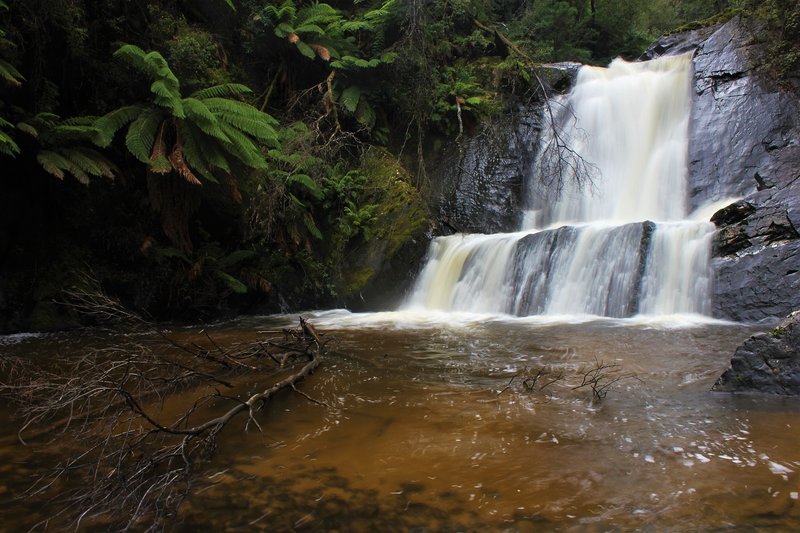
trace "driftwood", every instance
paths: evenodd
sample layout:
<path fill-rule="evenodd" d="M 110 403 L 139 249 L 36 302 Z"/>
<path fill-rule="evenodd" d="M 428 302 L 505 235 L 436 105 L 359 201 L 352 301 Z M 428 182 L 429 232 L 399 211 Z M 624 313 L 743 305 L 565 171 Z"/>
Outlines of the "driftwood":
<path fill-rule="evenodd" d="M 15 366 L 0 385 L 0 394 L 15 405 L 22 422 L 18 440 L 24 444 L 39 446 L 59 463 L 43 474 L 22 497 L 45 497 L 50 500 L 51 516 L 36 526 L 73 529 L 90 522 L 112 530 L 161 529 L 167 519 L 175 515 L 181 502 L 203 482 L 199 466 L 214 454 L 218 434 L 236 418 L 242 418 L 245 431 L 251 424 L 261 430 L 256 413 L 281 391 L 293 391 L 314 402 L 296 386 L 319 366 L 327 344 L 310 323 L 301 317 L 297 328 L 276 332 L 275 336 L 233 346 L 222 346 L 203 330 L 202 340 L 194 342 L 180 341 L 160 331 L 154 339 L 89 351 L 81 357 L 47 360 L 47 367 Z M 244 399 L 236 395 L 237 384 L 250 376 L 269 379 L 270 385 Z M 113 302 L 103 302 L 104 313 L 113 312 Z"/>

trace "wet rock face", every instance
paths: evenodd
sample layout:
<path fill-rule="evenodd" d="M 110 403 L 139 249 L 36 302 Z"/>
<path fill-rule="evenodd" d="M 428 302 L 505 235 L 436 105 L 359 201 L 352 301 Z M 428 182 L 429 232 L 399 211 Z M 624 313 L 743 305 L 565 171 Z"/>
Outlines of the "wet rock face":
<path fill-rule="evenodd" d="M 800 395 L 800 312 L 795 312 L 787 318 L 773 331 L 752 336 L 737 349 L 731 361 L 731 366 L 715 383 L 712 390 L 734 392 L 759 392 L 790 395 Z"/>
<path fill-rule="evenodd" d="M 727 198 L 742 198 L 716 213 L 712 219 L 718 228 L 714 249 L 715 261 L 714 316 L 741 321 L 753 321 L 784 316 L 800 306 L 800 233 L 800 103 L 796 92 L 781 90 L 760 67 L 767 48 L 756 39 L 760 29 L 736 16 L 721 26 L 663 37 L 647 51 L 646 57 L 696 50 L 694 61 L 695 74 L 693 106 L 690 122 L 689 169 L 689 197 L 692 210 L 711 201 Z"/>
<path fill-rule="evenodd" d="M 535 142 L 540 129 L 537 111 L 521 109 L 510 115 L 506 115 L 484 126 L 477 135 L 462 138 L 447 147 L 431 172 L 433 178 L 433 210 L 442 228 L 442 233 L 490 233 L 516 231 L 520 224 L 522 186 L 533 157 Z"/>

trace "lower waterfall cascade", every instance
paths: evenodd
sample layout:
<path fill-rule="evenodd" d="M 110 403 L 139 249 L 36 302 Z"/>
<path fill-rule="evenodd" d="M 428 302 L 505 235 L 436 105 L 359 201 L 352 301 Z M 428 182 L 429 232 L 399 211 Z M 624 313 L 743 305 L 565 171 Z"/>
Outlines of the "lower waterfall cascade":
<path fill-rule="evenodd" d="M 536 159 L 526 185 L 529 196 L 521 230 L 515 233 L 481 234 L 459 234 L 437 238 L 431 243 L 425 264 L 406 303 L 405 308 L 519 315 L 588 315 L 623 317 L 637 315 L 710 314 L 711 274 L 710 253 L 714 224 L 687 212 L 687 160 L 690 105 L 691 53 L 643 62 L 616 60 L 607 68 L 582 66 L 570 94 L 550 100 L 542 121 L 549 126 L 541 132 Z"/>

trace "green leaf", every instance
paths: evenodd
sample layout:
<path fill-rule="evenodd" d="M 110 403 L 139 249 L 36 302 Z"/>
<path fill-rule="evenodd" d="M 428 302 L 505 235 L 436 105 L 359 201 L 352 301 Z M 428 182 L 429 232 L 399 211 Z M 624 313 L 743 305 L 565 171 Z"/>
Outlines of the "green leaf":
<path fill-rule="evenodd" d="M 308 192 L 317 199 L 323 199 L 324 194 L 315 181 L 311 177 L 306 174 L 292 174 L 286 180 L 287 185 L 296 184 L 301 185 Z"/>
<path fill-rule="evenodd" d="M 248 87 L 242 84 L 232 83 L 223 84 L 217 85 L 196 91 L 190 96 L 202 100 L 208 98 L 224 98 L 233 96 L 237 96 L 245 94 L 251 94 L 252 90 Z"/>
<path fill-rule="evenodd" d="M 183 103 L 180 96 L 180 93 L 175 91 L 166 80 L 158 79 L 151 84 L 150 90 L 156 97 L 154 100 L 157 105 L 169 109 L 173 115 L 179 118 L 185 118 L 185 113 L 183 107 Z"/>
<path fill-rule="evenodd" d="M 0 153 L 9 156 L 13 157 L 20 153 L 19 147 L 9 135 L 2 131 L 0 131 Z"/>
<path fill-rule="evenodd" d="M 355 115 L 358 122 L 370 129 L 374 127 L 376 120 L 376 115 L 374 109 L 369 104 L 366 100 L 362 99 L 358 106 L 357 110 Z"/>
<path fill-rule="evenodd" d="M 245 260 L 256 256 L 255 252 L 251 250 L 237 250 L 217 260 L 218 268 L 227 269 L 232 267 Z"/>
<path fill-rule="evenodd" d="M 341 95 L 339 100 L 342 105 L 351 113 L 355 113 L 362 93 L 359 87 L 354 85 L 349 87 L 343 91 Z"/>
<path fill-rule="evenodd" d="M 304 224 L 310 233 L 317 239 L 322 240 L 323 236 L 321 232 L 317 226 L 310 212 L 305 212 L 303 218 Z"/>
<path fill-rule="evenodd" d="M 163 120 L 163 116 L 157 111 L 153 110 L 144 113 L 138 118 L 130 124 L 126 137 L 126 146 L 132 155 L 142 162 L 149 165 L 156 134 L 159 126 Z"/>
<path fill-rule="evenodd" d="M 131 122 L 141 115 L 145 110 L 144 106 L 136 105 L 132 105 L 119 108 L 99 118 L 94 122 L 94 126 L 97 131 L 92 141 L 100 147 L 106 147 L 110 145 L 117 131 Z"/>
<path fill-rule="evenodd" d="M 216 277 L 226 285 L 229 289 L 238 294 L 244 294 L 248 291 L 246 285 L 239 280 L 228 274 L 220 270 L 216 270 L 212 272 Z"/>
<path fill-rule="evenodd" d="M 295 44 L 298 50 L 304 56 L 310 59 L 315 59 L 316 55 L 313 49 L 302 41 L 298 40 Z"/>

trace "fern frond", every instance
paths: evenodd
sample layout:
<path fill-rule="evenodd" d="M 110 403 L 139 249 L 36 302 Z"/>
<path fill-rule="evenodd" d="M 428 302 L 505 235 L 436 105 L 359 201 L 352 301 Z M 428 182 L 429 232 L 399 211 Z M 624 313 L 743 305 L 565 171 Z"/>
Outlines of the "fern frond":
<path fill-rule="evenodd" d="M 9 156 L 13 157 L 19 154 L 20 152 L 19 146 L 16 143 L 11 137 L 4 132 L 0 130 L 0 153 Z"/>
<path fill-rule="evenodd" d="M 201 100 L 209 98 L 223 98 L 247 94 L 251 94 L 252 90 L 248 87 L 242 84 L 232 83 L 226 83 L 199 90 L 192 93 L 191 97 Z"/>
<path fill-rule="evenodd" d="M 126 137 L 126 145 L 129 151 L 140 161 L 149 165 L 155 139 L 157 131 L 164 118 L 162 114 L 154 109 L 143 114 L 130 124 Z"/>
<path fill-rule="evenodd" d="M 315 24 L 305 23 L 301 25 L 294 28 L 294 33 L 298 34 L 302 34 L 321 35 L 325 34 L 325 30 L 319 26 Z"/>
<path fill-rule="evenodd" d="M 357 86 L 353 85 L 344 90 L 339 97 L 339 102 L 351 113 L 355 113 L 362 93 L 361 89 Z"/>
<path fill-rule="evenodd" d="M 208 99 L 204 102 L 217 119 L 219 124 L 225 123 L 252 137 L 256 140 L 269 146 L 278 146 L 277 134 L 273 126 L 277 124 L 274 118 L 269 115 L 258 110 L 252 106 L 235 101 L 224 99 Z"/>
<path fill-rule="evenodd" d="M 21 122 L 16 125 L 16 128 L 25 133 L 33 137 L 38 139 L 39 135 L 39 131 L 36 127 L 28 123 L 24 122 Z"/>
<path fill-rule="evenodd" d="M 130 123 L 138 117 L 144 112 L 145 108 L 139 105 L 132 105 L 119 108 L 97 119 L 94 124 L 97 132 L 93 138 L 93 142 L 100 147 L 106 147 L 110 145 L 117 131 Z"/>
<path fill-rule="evenodd" d="M 179 144 L 176 145 L 168 158 L 173 168 L 184 180 L 193 185 L 202 186 L 202 182 L 197 178 L 191 168 L 186 163 L 183 150 Z"/>
<path fill-rule="evenodd" d="M 210 170 L 213 167 L 221 170 L 228 174 L 232 173 L 230 165 L 225 155 L 218 147 L 218 143 L 205 143 L 203 155 L 205 160 L 207 163 Z"/>
<path fill-rule="evenodd" d="M 287 185 L 296 184 L 301 185 L 306 191 L 319 200 L 323 199 L 324 194 L 316 182 L 311 177 L 306 174 L 294 174 L 287 177 L 286 181 Z"/>
<path fill-rule="evenodd" d="M 4 60 L 0 59 L 0 78 L 4 79 L 8 83 L 13 86 L 20 86 L 24 78 L 18 70 L 12 65 L 8 62 Z"/>
<path fill-rule="evenodd" d="M 396 0 L 388 0 L 382 4 L 380 8 L 366 12 L 363 16 L 364 19 L 374 25 L 382 24 L 392 15 L 392 11 L 396 6 Z"/>
<path fill-rule="evenodd" d="M 313 24 L 322 25 L 329 25 L 333 23 L 337 23 L 341 21 L 341 16 L 338 10 L 326 3 L 315 2 L 310 5 L 301 9 L 297 13 L 297 20 L 301 21 L 301 25 Z"/>
<path fill-rule="evenodd" d="M 297 11 L 293 0 L 286 0 L 279 9 L 271 5 L 266 6 L 262 11 L 262 13 L 272 20 L 276 22 L 292 21 L 295 19 Z"/>
<path fill-rule="evenodd" d="M 118 169 L 112 162 L 96 151 L 88 148 L 77 147 L 59 150 L 75 167 L 80 169 L 85 173 L 92 176 L 112 178 L 118 173 Z"/>
<path fill-rule="evenodd" d="M 274 30 L 274 34 L 280 38 L 284 38 L 294 33 L 294 29 L 292 25 L 288 23 L 284 22 L 277 25 Z"/>
<path fill-rule="evenodd" d="M 151 84 L 150 91 L 156 96 L 154 102 L 160 106 L 169 109 L 173 115 L 179 118 L 185 118 L 185 112 L 183 108 L 183 103 L 179 92 L 175 91 L 169 82 L 163 79 L 158 79 Z"/>
<path fill-rule="evenodd" d="M 364 99 L 362 99 L 359 104 L 355 114 L 357 121 L 369 129 L 374 127 L 376 120 L 376 113 L 370 104 Z"/>
<path fill-rule="evenodd" d="M 370 23 L 364 20 L 354 20 L 352 21 L 347 21 L 342 23 L 340 27 L 341 30 L 346 33 L 354 33 L 360 31 L 368 31 L 374 29 L 374 26 Z"/>
<path fill-rule="evenodd" d="M 227 269 L 236 265 L 245 260 L 256 256 L 256 252 L 249 250 L 237 250 L 217 260 L 217 266 L 221 269 Z"/>
<path fill-rule="evenodd" d="M 312 60 L 316 58 L 316 55 L 313 49 L 308 45 L 302 41 L 299 40 L 294 43 L 297 49 L 301 54 L 307 58 Z"/>
<path fill-rule="evenodd" d="M 247 136 L 242 134 L 238 129 L 222 121 L 221 126 L 231 140 L 230 144 L 224 145 L 224 149 L 245 165 L 251 168 L 262 169 L 268 167 L 267 163 L 260 151 Z"/>
<path fill-rule="evenodd" d="M 37 155 L 37 161 L 44 170 L 50 174 L 58 178 L 63 180 L 64 176 L 64 169 L 69 168 L 69 162 L 61 155 L 53 151 L 45 150 L 41 150 Z"/>
<path fill-rule="evenodd" d="M 124 61 L 133 67 L 142 72 L 147 74 L 151 74 L 149 67 L 145 59 L 146 53 L 142 49 L 135 45 L 129 44 L 124 44 L 114 52 L 113 57 Z"/>
<path fill-rule="evenodd" d="M 316 224 L 311 213 L 307 211 L 303 215 L 303 220 L 304 224 L 309 232 L 317 239 L 322 240 L 323 236 Z"/>
<path fill-rule="evenodd" d="M 193 122 L 205 133 L 210 136 L 225 142 L 229 142 L 228 138 L 223 131 L 219 128 L 217 118 L 202 101 L 194 98 L 185 98 L 183 103 L 187 118 Z"/>
<path fill-rule="evenodd" d="M 212 273 L 230 289 L 234 292 L 238 294 L 245 294 L 247 291 L 247 286 L 243 283 L 237 279 L 221 270 L 214 270 Z"/>
<path fill-rule="evenodd" d="M 206 154 L 212 150 L 211 143 L 204 142 L 204 137 L 197 127 L 190 123 L 181 121 L 178 125 L 178 135 L 182 150 L 182 154 L 188 166 L 204 178 L 217 184 L 217 181 L 210 169 L 206 159 Z"/>

